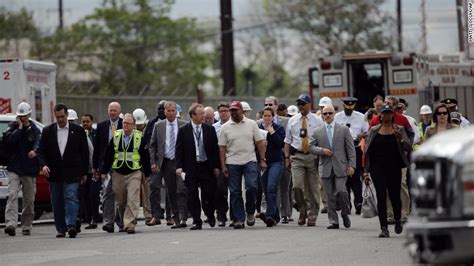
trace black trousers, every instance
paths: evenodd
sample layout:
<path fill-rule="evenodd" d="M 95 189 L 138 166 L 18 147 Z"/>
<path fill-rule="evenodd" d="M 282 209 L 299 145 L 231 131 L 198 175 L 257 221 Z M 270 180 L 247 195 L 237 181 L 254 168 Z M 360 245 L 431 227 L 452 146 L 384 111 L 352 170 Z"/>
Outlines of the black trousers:
<path fill-rule="evenodd" d="M 354 207 L 359 211 L 362 205 L 362 183 L 361 179 L 362 167 L 362 159 L 363 153 L 360 147 L 360 146 L 355 148 L 356 154 L 356 168 L 352 177 L 348 177 L 346 183 L 346 189 L 348 193 L 349 200 L 349 204 L 351 204 L 351 189 L 354 195 Z"/>
<path fill-rule="evenodd" d="M 215 205 L 217 213 L 217 219 L 220 221 L 227 221 L 227 211 L 229 210 L 228 197 L 228 178 L 227 178 L 222 174 L 221 174 L 216 178 L 217 180 L 217 184 L 214 197 Z"/>
<path fill-rule="evenodd" d="M 214 214 L 215 208 L 215 192 L 217 184 L 216 179 L 213 174 L 211 169 L 207 162 L 197 164 L 197 168 L 195 173 L 187 173 L 185 182 L 188 194 L 188 198 L 187 205 L 188 203 L 188 208 L 193 218 L 193 223 L 198 225 L 202 224 L 201 213 L 201 206 L 209 220 L 215 220 Z M 201 199 L 200 201 L 199 194 L 199 187 L 201 190 Z"/>
<path fill-rule="evenodd" d="M 175 221 L 182 220 L 187 220 L 188 216 L 187 199 L 187 194 L 186 187 L 181 177 L 176 177 L 176 166 L 175 161 L 164 158 L 162 165 L 161 173 L 164 179 L 167 191 L 167 199 L 169 200 L 171 212 Z"/>
<path fill-rule="evenodd" d="M 101 222 L 99 215 L 100 195 L 101 183 L 98 179 L 97 181 L 92 180 L 92 174 L 88 174 L 87 181 L 83 184 L 80 185 L 79 190 L 80 205 L 79 212 L 79 218 L 84 221 L 88 223 L 92 223 L 93 222 L 97 223 Z"/>
<path fill-rule="evenodd" d="M 401 200 L 400 196 L 401 184 L 401 168 L 391 167 L 384 167 L 384 165 L 374 165 L 370 171 L 370 174 L 373 180 L 376 191 L 377 201 L 377 208 L 379 220 L 381 228 L 388 227 L 387 218 L 387 213 L 386 202 L 387 190 L 393 208 L 394 216 L 395 221 L 400 221 L 401 215 Z"/>

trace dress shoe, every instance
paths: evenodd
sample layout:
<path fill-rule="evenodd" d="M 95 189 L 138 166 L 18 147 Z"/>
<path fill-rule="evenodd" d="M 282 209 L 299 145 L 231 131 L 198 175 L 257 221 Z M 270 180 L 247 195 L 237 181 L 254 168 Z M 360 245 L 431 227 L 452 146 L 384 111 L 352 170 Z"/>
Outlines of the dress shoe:
<path fill-rule="evenodd" d="M 104 226 L 103 224 L 102 230 L 107 232 L 109 233 L 113 233 L 114 231 L 114 225 L 112 224 L 105 224 Z"/>
<path fill-rule="evenodd" d="M 267 217 L 266 219 L 266 223 L 267 227 L 273 227 L 275 224 L 275 220 L 271 217 Z"/>
<path fill-rule="evenodd" d="M 255 218 L 253 214 L 248 214 L 247 217 L 247 222 L 246 222 L 248 226 L 253 226 L 255 223 Z"/>
<path fill-rule="evenodd" d="M 395 220 L 394 222 L 393 218 L 389 218 L 388 220 L 387 218 L 387 224 L 391 225 L 395 224 Z"/>
<path fill-rule="evenodd" d="M 202 222 L 207 223 L 209 223 L 209 219 L 207 218 Z"/>
<path fill-rule="evenodd" d="M 75 238 L 77 234 L 77 228 L 76 230 L 75 226 L 68 226 L 67 233 L 68 231 L 69 238 Z"/>
<path fill-rule="evenodd" d="M 328 226 L 327 229 L 339 229 L 339 224 L 332 224 Z"/>
<path fill-rule="evenodd" d="M 127 228 L 119 227 L 119 232 L 127 232 Z"/>
<path fill-rule="evenodd" d="M 14 226 L 9 225 L 9 226 L 6 227 L 4 231 L 6 235 L 7 233 L 10 236 L 15 236 L 16 234 L 16 230 Z"/>
<path fill-rule="evenodd" d="M 208 218 L 208 223 L 210 227 L 215 227 L 216 223 L 216 219 L 214 218 Z"/>
<path fill-rule="evenodd" d="M 360 203 L 356 204 L 356 208 L 355 206 L 356 212 L 355 211 L 356 215 L 360 215 L 361 214 L 361 210 L 362 204 L 361 205 Z"/>
<path fill-rule="evenodd" d="M 300 213 L 298 221 L 298 225 L 305 225 L 306 221 L 306 213 L 302 212 L 303 213 Z"/>
<path fill-rule="evenodd" d="M 380 238 L 387 238 L 391 237 L 389 235 L 389 231 L 388 231 L 387 227 L 384 227 L 379 235 Z"/>
<path fill-rule="evenodd" d="M 189 229 L 192 230 L 201 230 L 202 229 L 202 225 L 200 224 L 196 224 L 194 225 Z"/>
<path fill-rule="evenodd" d="M 24 236 L 28 236 L 32 234 L 31 233 L 30 229 L 23 229 L 22 232 L 23 237 Z"/>
<path fill-rule="evenodd" d="M 307 226 L 315 226 L 316 224 L 316 219 L 318 218 L 314 217 L 309 217 L 307 222 Z"/>
<path fill-rule="evenodd" d="M 219 227 L 225 227 L 226 225 L 226 221 L 219 221 L 218 224 Z"/>
<path fill-rule="evenodd" d="M 77 219 L 76 222 L 75 230 L 76 228 L 77 233 L 80 233 L 81 231 L 81 226 L 82 224 L 80 219 Z"/>
<path fill-rule="evenodd" d="M 328 212 L 327 207 L 323 207 L 321 210 L 321 213 L 324 214 Z"/>
<path fill-rule="evenodd" d="M 244 223 L 242 222 L 235 222 L 234 225 L 234 229 L 244 229 L 245 227 Z"/>
<path fill-rule="evenodd" d="M 403 230 L 402 222 L 400 221 L 395 221 L 395 233 L 397 234 L 401 234 Z"/>
<path fill-rule="evenodd" d="M 186 221 L 182 220 L 181 222 L 177 223 L 170 228 L 174 229 L 183 228 L 187 227 Z"/>
<path fill-rule="evenodd" d="M 294 222 L 294 219 L 290 217 L 288 219 L 289 222 Z"/>
<path fill-rule="evenodd" d="M 175 222 L 173 218 L 166 218 L 166 224 L 167 226 L 171 226 L 175 224 Z"/>
<path fill-rule="evenodd" d="M 160 225 L 161 224 L 161 220 L 157 218 L 152 218 L 151 220 L 145 223 L 148 226 Z"/>
<path fill-rule="evenodd" d="M 130 227 L 126 229 L 127 234 L 135 234 L 135 228 Z"/>
<path fill-rule="evenodd" d="M 255 218 L 260 218 L 260 214 L 262 213 L 258 212 L 255 214 Z"/>
<path fill-rule="evenodd" d="M 281 223 L 284 224 L 288 224 L 289 222 L 289 221 L 287 217 L 282 217 Z"/>
<path fill-rule="evenodd" d="M 65 237 L 65 233 L 64 232 L 60 232 L 56 234 L 56 238 L 64 238 Z"/>
<path fill-rule="evenodd" d="M 264 213 L 260 213 L 258 219 L 259 217 L 261 221 L 262 220 L 265 224 L 266 222 L 266 215 Z"/>
<path fill-rule="evenodd" d="M 98 227 L 96 223 L 92 223 L 85 227 L 86 230 L 92 229 L 96 229 Z"/>
<path fill-rule="evenodd" d="M 234 221 L 232 221 L 229 225 L 229 227 L 234 227 L 236 222 Z"/>
<path fill-rule="evenodd" d="M 351 221 L 348 215 L 344 215 L 342 216 L 343 222 L 343 224 L 345 228 L 350 228 L 351 224 Z"/>

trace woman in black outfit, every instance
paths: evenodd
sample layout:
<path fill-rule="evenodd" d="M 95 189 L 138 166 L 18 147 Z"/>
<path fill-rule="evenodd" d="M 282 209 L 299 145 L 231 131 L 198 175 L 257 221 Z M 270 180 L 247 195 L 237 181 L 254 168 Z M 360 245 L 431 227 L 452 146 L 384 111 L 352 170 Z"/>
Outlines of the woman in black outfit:
<path fill-rule="evenodd" d="M 411 151 L 411 144 L 404 129 L 394 124 L 393 108 L 389 105 L 382 106 L 380 118 L 381 123 L 370 130 L 366 141 L 365 164 L 364 182 L 368 185 L 370 178 L 368 172 L 372 178 L 376 190 L 378 215 L 381 228 L 381 232 L 378 237 L 389 237 L 387 218 L 386 199 L 387 190 L 393 207 L 395 222 L 395 233 L 400 234 L 403 230 L 401 222 L 401 201 L 400 197 L 401 181 L 401 169 L 408 166 L 408 161 L 405 153 Z"/>

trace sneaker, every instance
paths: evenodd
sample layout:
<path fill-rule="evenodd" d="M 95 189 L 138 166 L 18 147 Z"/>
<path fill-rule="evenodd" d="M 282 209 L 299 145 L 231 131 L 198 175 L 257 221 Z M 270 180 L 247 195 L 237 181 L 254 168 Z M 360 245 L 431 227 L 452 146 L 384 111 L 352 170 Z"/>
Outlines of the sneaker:
<path fill-rule="evenodd" d="M 248 226 L 253 226 L 255 223 L 255 218 L 253 214 L 248 214 L 247 217 L 247 222 L 246 222 Z"/>
<path fill-rule="evenodd" d="M 31 233 L 30 229 L 23 229 L 22 232 L 23 237 L 24 236 L 28 236 L 32 234 Z"/>
<path fill-rule="evenodd" d="M 384 227 L 379 235 L 379 238 L 389 238 L 390 236 L 389 237 L 389 232 L 387 228 L 385 227 Z"/>
<path fill-rule="evenodd" d="M 284 224 L 288 224 L 289 223 L 289 219 L 286 217 L 282 217 L 281 223 Z"/>
<path fill-rule="evenodd" d="M 401 221 L 395 221 L 395 233 L 397 234 L 401 234 L 403 230 L 402 223 Z"/>
<path fill-rule="evenodd" d="M 6 227 L 4 231 L 6 235 L 7 233 L 10 236 L 15 236 L 16 234 L 16 230 L 14 226 L 9 225 L 9 226 Z"/>

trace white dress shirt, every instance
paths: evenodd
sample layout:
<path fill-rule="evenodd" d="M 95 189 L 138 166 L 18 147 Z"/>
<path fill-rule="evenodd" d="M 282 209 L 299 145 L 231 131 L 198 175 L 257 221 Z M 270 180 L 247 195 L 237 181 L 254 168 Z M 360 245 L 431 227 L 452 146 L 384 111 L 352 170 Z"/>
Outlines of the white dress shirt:
<path fill-rule="evenodd" d="M 213 126 L 215 129 L 218 140 L 220 139 L 220 137 L 221 127 L 226 123 L 221 123 L 223 122 L 219 121 L 215 123 L 214 122 Z"/>
<path fill-rule="evenodd" d="M 176 145 L 176 141 L 178 132 L 177 120 L 176 118 L 173 122 L 169 122 L 169 120 L 166 120 L 166 130 L 165 149 L 165 157 L 169 159 L 174 159 L 175 157 L 175 147 L 171 147 L 170 144 L 170 137 L 173 137 L 175 141 L 174 142 Z M 174 136 L 171 136 L 171 126 L 175 127 L 174 128 Z"/>
<path fill-rule="evenodd" d="M 417 123 L 415 119 L 413 117 L 403 114 L 407 119 L 414 132 L 414 139 L 413 144 L 416 144 L 420 142 L 420 136 L 419 132 Z"/>
<path fill-rule="evenodd" d="M 195 124 L 191 121 L 192 126 L 193 130 L 194 144 L 195 144 L 196 156 L 198 162 L 200 158 L 199 148 L 200 149 L 199 145 L 199 141 L 200 139 L 201 140 L 203 144 L 204 140 L 203 142 L 203 133 L 202 124 L 199 125 Z M 198 141 L 197 135 L 196 137 L 197 127 L 201 128 L 200 129 L 200 133 L 199 139 Z"/>
<path fill-rule="evenodd" d="M 64 128 L 60 128 L 58 124 L 57 127 L 57 140 L 61 156 L 63 156 L 66 146 L 68 140 L 69 130 L 69 123 L 68 121 L 66 125 Z"/>
<path fill-rule="evenodd" d="M 302 145 L 302 141 L 300 137 L 300 130 L 302 127 L 302 115 L 303 114 L 299 113 L 289 119 L 288 124 L 286 130 L 286 134 L 284 142 L 291 145 L 294 149 L 301 150 Z M 313 133 L 317 127 L 324 124 L 323 120 L 312 113 L 307 113 L 307 134 L 309 138 L 309 144 L 313 139 Z"/>
<path fill-rule="evenodd" d="M 350 127 L 349 127 L 351 135 L 354 140 L 359 140 L 359 139 L 358 135 L 362 133 L 367 133 L 367 132 L 369 128 L 369 124 L 366 122 L 364 114 L 361 113 L 357 111 L 353 111 L 351 115 L 352 116 L 347 116 L 343 110 L 335 115 L 335 117 L 334 121 L 338 124 L 346 126 L 350 123 Z"/>

